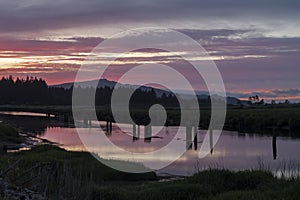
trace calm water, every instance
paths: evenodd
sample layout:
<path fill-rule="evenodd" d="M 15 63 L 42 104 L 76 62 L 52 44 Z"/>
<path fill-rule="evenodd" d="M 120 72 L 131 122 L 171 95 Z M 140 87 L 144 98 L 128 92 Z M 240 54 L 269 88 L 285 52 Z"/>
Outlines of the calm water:
<path fill-rule="evenodd" d="M 24 116 L 39 117 L 45 117 L 46 114 L 41 113 L 25 112 L 0 112 L 1 115 L 9 115 L 20 116 Z M 54 115 L 49 115 L 52 117 L 54 117 Z"/>
<path fill-rule="evenodd" d="M 211 151 L 209 155 L 202 159 L 198 159 L 198 154 L 207 131 L 198 129 L 197 133 L 198 139 L 196 144 L 194 143 L 179 159 L 163 169 L 159 170 L 158 173 L 166 173 L 180 175 L 190 175 L 194 173 L 199 169 L 203 169 L 211 167 L 225 168 L 233 170 L 248 169 L 257 169 L 263 164 L 265 168 L 267 167 L 274 171 L 285 167 L 295 171 L 299 171 L 300 155 L 300 140 L 293 138 L 283 137 L 261 136 L 253 134 L 242 134 L 235 132 L 223 131 L 215 147 Z M 47 120 L 33 116 L 33 117 L 0 115 L 0 120 L 11 122 L 29 132 L 34 132 L 40 137 L 59 144 L 63 148 L 74 151 L 86 151 L 80 139 L 75 128 L 70 125 Z M 141 126 L 141 134 L 139 138 L 138 135 L 132 136 L 132 125 L 122 124 L 118 126 L 114 125 L 111 133 L 106 135 L 112 142 L 121 148 L 131 152 L 148 152 L 156 150 L 174 140 L 180 145 L 186 147 L 187 139 L 185 129 L 180 130 L 180 134 L 175 137 L 178 127 L 163 127 L 161 131 L 154 137 L 146 139 L 142 138 L 144 130 Z M 127 160 L 110 149 L 97 147 L 101 153 L 100 157 L 109 158 L 112 154 L 114 158 Z M 148 157 L 152 163 L 160 162 L 162 158 L 152 157 Z M 86 134 L 89 134 L 88 128 L 86 128 Z M 153 133 L 156 128 L 162 127 L 153 127 Z M 94 135 L 87 136 L 93 139 Z M 102 124 L 104 128 L 106 124 Z M 123 131 L 118 128 L 121 127 Z"/>

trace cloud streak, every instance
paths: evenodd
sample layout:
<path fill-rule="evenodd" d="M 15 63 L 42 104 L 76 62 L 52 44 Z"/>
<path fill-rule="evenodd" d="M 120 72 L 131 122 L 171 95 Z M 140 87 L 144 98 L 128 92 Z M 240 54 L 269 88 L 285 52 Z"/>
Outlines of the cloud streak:
<path fill-rule="evenodd" d="M 170 25 L 176 27 L 185 23 L 193 25 L 201 24 L 213 30 L 219 26 L 229 26 L 234 29 L 246 25 L 243 27 L 258 26 L 261 28 L 271 27 L 277 29 L 282 27 L 289 28 L 290 34 L 294 34 L 291 30 L 295 30 L 295 24 L 299 24 L 299 13 L 300 3 L 296 0 L 289 0 L 285 1 L 277 0 L 270 1 L 262 0 L 245 1 L 227 0 L 218 1 L 216 0 L 188 0 L 184 1 L 178 0 L 155 0 L 151 1 L 145 0 L 129 0 L 125 3 L 121 0 L 92 0 L 88 1 L 72 0 L 44 1 L 29 0 L 27 1 L 0 1 L 0 33 L 21 32 L 40 32 L 52 30 L 60 30 L 68 28 L 96 26 L 103 27 L 113 27 L 119 25 L 146 23 L 161 25 Z"/>

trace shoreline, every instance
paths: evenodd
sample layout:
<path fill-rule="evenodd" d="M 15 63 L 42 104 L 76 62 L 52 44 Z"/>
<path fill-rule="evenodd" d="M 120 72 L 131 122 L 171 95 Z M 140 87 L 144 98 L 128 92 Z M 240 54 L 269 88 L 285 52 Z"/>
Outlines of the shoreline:
<path fill-rule="evenodd" d="M 157 175 L 156 173 L 138 174 L 130 174 L 117 171 L 106 167 L 87 152 L 77 152 L 65 150 L 52 144 L 42 144 L 34 146 L 31 150 L 5 154 L 0 157 L 0 197 L 8 197 L 35 196 L 39 199 L 56 199 L 63 198 L 67 199 L 76 197 L 80 198 L 99 199 L 146 199 L 150 198 L 167 200 L 170 199 L 193 199 L 197 198 L 206 199 L 238 199 L 249 199 L 254 196 L 258 199 L 274 198 L 274 193 L 279 200 L 283 197 L 291 197 L 299 196 L 298 190 L 300 186 L 300 176 L 294 177 L 277 177 L 269 171 L 265 170 L 244 170 L 234 171 L 223 169 L 207 169 L 186 177 L 167 174 L 169 177 Z M 64 177 L 63 180 L 59 177 Z M 274 187 L 277 188 L 274 192 Z"/>
<path fill-rule="evenodd" d="M 224 126 L 224 130 L 262 134 L 278 134 L 285 133 L 282 135 L 288 135 L 292 137 L 300 137 L 298 133 L 300 129 L 300 104 L 290 105 L 278 105 L 276 106 L 272 105 L 264 106 L 242 107 L 232 106 L 228 107 Z M 32 106 L 28 105 L 24 106 L 8 105 L 0 105 L 0 110 L 4 112 L 10 111 L 13 112 L 35 112 L 42 116 L 43 115 L 47 118 L 51 118 L 51 113 L 56 115 L 54 119 L 66 122 L 72 122 L 72 106 Z M 175 108 L 170 110 L 169 117 L 166 122 L 166 126 L 175 126 L 180 124 L 180 112 Z M 208 128 L 210 120 L 210 108 L 203 108 L 201 111 L 201 116 L 199 126 L 199 128 L 206 129 Z M 110 113 L 107 107 L 97 107 L 96 109 L 99 121 L 113 121 Z M 144 109 L 136 109 L 131 110 L 137 118 L 133 120 L 142 126 L 146 118 Z"/>

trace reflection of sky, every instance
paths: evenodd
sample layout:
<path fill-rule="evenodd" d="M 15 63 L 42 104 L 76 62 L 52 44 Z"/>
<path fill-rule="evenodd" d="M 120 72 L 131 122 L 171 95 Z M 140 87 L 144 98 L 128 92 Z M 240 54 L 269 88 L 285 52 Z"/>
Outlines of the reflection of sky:
<path fill-rule="evenodd" d="M 200 147 L 206 131 L 199 131 L 198 136 L 198 150 L 188 150 L 176 161 L 169 166 L 159 171 L 169 173 L 186 175 L 194 173 L 197 167 L 201 169 L 212 167 L 235 169 L 249 169 L 258 168 L 261 161 L 274 169 L 282 165 L 283 162 L 295 161 L 300 162 L 300 140 L 277 137 L 277 160 L 273 160 L 272 137 L 247 135 L 243 136 L 239 136 L 235 133 L 224 131 L 213 151 L 213 154 L 208 156 L 203 159 L 199 160 L 197 158 Z M 177 129 L 176 127 L 168 127 L 168 134 L 165 127 L 157 136 L 163 137 L 163 139 L 157 138 L 152 138 L 151 143 L 144 142 L 142 138 L 133 142 L 130 131 L 131 126 L 122 125 L 122 128 L 128 129 L 128 133 L 123 133 L 115 127 L 113 133 L 108 137 L 114 144 L 128 151 L 135 152 L 148 152 L 156 150 L 169 142 L 173 139 L 178 141 L 178 145 L 186 146 L 186 137 L 183 131 L 178 138 L 173 138 Z M 42 138 L 44 138 L 62 144 L 62 147 L 68 150 L 79 151 L 85 151 L 76 131 L 74 128 L 47 128 Z M 107 158 L 114 158 L 128 161 L 130 159 L 122 154 L 119 154 L 111 149 L 95 145 L 92 150 L 99 153 L 100 157 Z M 172 161 L 172 153 L 167 156 L 161 155 L 160 157 L 154 156 L 135 156 L 135 162 L 140 160 L 155 163 Z M 98 141 L 94 141 L 96 145 Z"/>
<path fill-rule="evenodd" d="M 30 116 L 41 117 L 45 117 L 45 114 L 39 113 L 23 112 L 0 112 L 0 114 L 7 115 L 22 116 Z M 52 117 L 55 115 L 49 115 Z"/>

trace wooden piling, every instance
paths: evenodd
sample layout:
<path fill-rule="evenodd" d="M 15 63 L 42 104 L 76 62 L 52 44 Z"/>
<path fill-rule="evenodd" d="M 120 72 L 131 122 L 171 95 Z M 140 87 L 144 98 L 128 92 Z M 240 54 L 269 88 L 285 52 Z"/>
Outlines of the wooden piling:
<path fill-rule="evenodd" d="M 136 135 L 136 124 L 133 124 L 132 127 L 132 136 L 134 142 L 137 138 Z"/>
<path fill-rule="evenodd" d="M 108 134 L 109 131 L 109 121 L 107 119 L 106 124 L 106 130 Z"/>
<path fill-rule="evenodd" d="M 192 147 L 192 127 L 191 126 L 187 126 L 186 129 L 186 149 L 191 149 Z"/>
<path fill-rule="evenodd" d="M 210 153 L 213 154 L 213 132 L 212 128 L 209 129 L 209 133 L 210 147 Z"/>
<path fill-rule="evenodd" d="M 194 150 L 197 150 L 198 142 L 198 135 L 197 137 L 198 131 L 198 127 L 194 127 Z"/>
<path fill-rule="evenodd" d="M 110 121 L 109 126 L 109 132 L 112 133 L 112 121 Z"/>
<path fill-rule="evenodd" d="M 150 143 L 152 138 L 152 132 L 151 127 L 152 126 L 148 125 L 146 126 L 145 127 L 145 132 L 144 130 L 145 133 L 144 138 L 144 142 L 146 142 Z"/>

